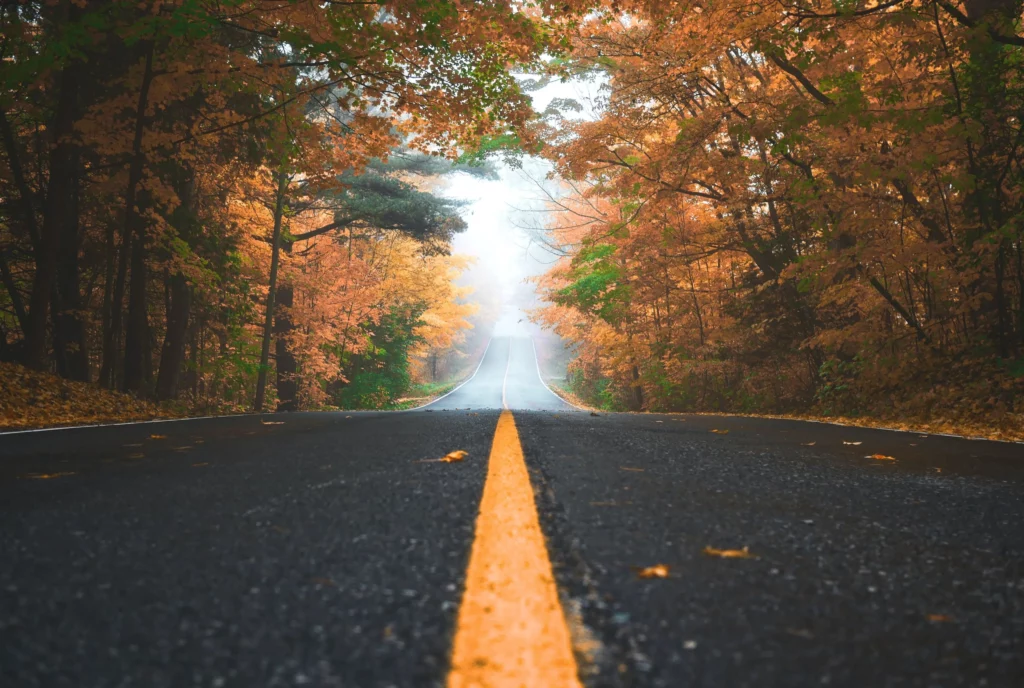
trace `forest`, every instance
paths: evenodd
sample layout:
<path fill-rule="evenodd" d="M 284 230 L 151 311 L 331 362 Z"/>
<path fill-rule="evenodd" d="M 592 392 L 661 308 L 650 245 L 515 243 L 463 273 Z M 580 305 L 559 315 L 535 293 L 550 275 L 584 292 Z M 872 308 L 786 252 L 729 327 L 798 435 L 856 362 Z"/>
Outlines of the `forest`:
<path fill-rule="evenodd" d="M 539 283 L 549 303 L 539 316 L 575 346 L 578 356 L 571 366 L 570 387 L 583 401 L 608 409 L 717 411 L 983 422 L 1020 431 L 1024 417 L 1024 167 L 1024 36 L 1020 36 L 1022 2 L 1010 0 L 799 0 L 759 3 L 742 0 L 649 3 L 633 11 L 594 13 L 581 20 L 560 73 L 602 80 L 606 101 L 595 119 L 575 122 L 556 111 L 536 124 L 549 140 L 544 152 L 570 189 L 566 197 L 550 199 L 552 215 L 544 240 L 559 262 Z"/>
<path fill-rule="evenodd" d="M 394 2 L 49 0 L 1 5 L 3 93 L 0 97 L 0 277 L 0 360 L 147 399 L 174 402 L 183 412 L 341 407 L 388 407 L 408 390 L 413 373 L 430 380 L 458 357 L 476 307 L 456 281 L 467 259 L 450 255 L 450 238 L 465 227 L 458 203 L 433 193 L 439 178 L 456 172 L 493 176 L 487 163 L 460 164 L 457 159 L 489 137 L 506 136 L 525 121 L 530 106 L 506 68 L 539 52 L 545 40 L 533 23 L 506 3 Z"/>
<path fill-rule="evenodd" d="M 566 387 L 586 404 L 614 410 L 674 410 L 987 420 L 1020 427 L 1024 386 L 1023 44 L 1021 0 L 565 0 L 320 0 L 46 0 L 0 4 L 0 278 L 0 360 L 193 410 L 391 407 L 414 379 L 437 379 L 437 362 L 465 358 L 475 304 L 457 279 L 467 260 L 451 253 L 451 239 L 466 226 L 459 204 L 436 192 L 446 174 L 491 175 L 495 162 L 527 154 L 546 158 L 563 193 L 551 196 L 542 241 L 558 260 L 537 283 L 546 303 L 534 316 L 565 339 L 574 352 Z M 524 76 L 600 85 L 596 117 L 573 117 L 580 104 L 558 98 L 543 114 L 534 111 Z"/>

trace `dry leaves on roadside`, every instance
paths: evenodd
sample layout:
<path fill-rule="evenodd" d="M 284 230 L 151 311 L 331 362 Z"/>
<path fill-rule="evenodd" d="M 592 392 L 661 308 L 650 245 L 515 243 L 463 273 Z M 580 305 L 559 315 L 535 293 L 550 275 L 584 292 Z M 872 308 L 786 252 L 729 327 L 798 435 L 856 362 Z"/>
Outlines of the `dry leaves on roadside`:
<path fill-rule="evenodd" d="M 711 429 L 710 431 L 711 433 L 720 434 L 728 434 L 730 430 L 726 429 Z"/>
<path fill-rule="evenodd" d="M 664 564 L 658 564 L 653 566 L 642 568 L 636 568 L 636 576 L 642 579 L 661 578 L 667 578 L 669 575 L 669 567 Z"/>
<path fill-rule="evenodd" d="M 802 446 L 815 446 L 816 442 L 812 441 L 813 442 L 803 443 Z"/>
<path fill-rule="evenodd" d="M 150 438 L 150 439 L 155 440 L 161 440 L 166 439 L 166 435 L 152 434 L 151 433 Z"/>
<path fill-rule="evenodd" d="M 20 477 L 27 479 L 45 480 L 75 475 L 75 472 L 58 472 L 54 473 L 40 473 L 28 474 Z"/>
<path fill-rule="evenodd" d="M 843 441 L 844 446 L 845 445 L 858 446 L 862 444 L 862 442 L 860 441 L 856 441 L 852 442 L 848 441 Z"/>
<path fill-rule="evenodd" d="M 707 555 L 722 558 L 757 559 L 758 557 L 749 552 L 749 548 L 745 546 L 741 549 L 717 549 L 707 545 L 702 552 Z"/>
<path fill-rule="evenodd" d="M 864 457 L 869 459 L 880 460 L 895 461 L 894 457 L 881 454 L 874 454 Z"/>

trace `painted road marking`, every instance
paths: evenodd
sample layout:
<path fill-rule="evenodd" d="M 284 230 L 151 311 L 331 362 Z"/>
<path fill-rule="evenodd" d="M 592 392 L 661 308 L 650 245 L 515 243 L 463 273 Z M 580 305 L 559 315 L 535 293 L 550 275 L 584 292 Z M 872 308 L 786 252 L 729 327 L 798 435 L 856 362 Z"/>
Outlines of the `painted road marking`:
<path fill-rule="evenodd" d="M 487 476 L 475 530 L 466 583 L 458 618 L 447 688 L 581 688 L 569 628 L 560 603 L 546 546 L 539 524 L 534 498 L 512 412 L 505 410 L 500 415 L 489 459 Z"/>

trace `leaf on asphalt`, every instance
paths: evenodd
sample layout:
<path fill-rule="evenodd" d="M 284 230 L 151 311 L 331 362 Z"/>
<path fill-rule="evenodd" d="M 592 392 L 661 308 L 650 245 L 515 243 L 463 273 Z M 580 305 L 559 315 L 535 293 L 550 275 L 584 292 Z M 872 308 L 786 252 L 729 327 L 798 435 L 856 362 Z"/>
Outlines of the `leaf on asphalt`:
<path fill-rule="evenodd" d="M 640 468 L 630 467 L 620 466 L 620 470 L 636 472 L 644 472 L 644 469 Z"/>
<path fill-rule="evenodd" d="M 749 548 L 745 546 L 741 549 L 717 549 L 707 545 L 702 552 L 707 555 L 722 558 L 756 559 L 758 557 L 749 552 Z"/>
<path fill-rule="evenodd" d="M 659 578 L 667 578 L 669 574 L 669 567 L 664 564 L 658 564 L 653 566 L 637 569 L 637 576 L 642 579 Z"/>
<path fill-rule="evenodd" d="M 728 434 L 730 430 L 726 429 L 711 429 L 710 431 L 711 433 L 720 434 Z"/>
<path fill-rule="evenodd" d="M 122 446 L 129 448 L 134 448 L 143 446 L 143 444 L 141 443 L 133 443 L 131 444 L 126 444 Z"/>
<path fill-rule="evenodd" d="M 802 446 L 813 446 L 817 443 L 812 441 L 813 442 L 803 443 Z"/>
<path fill-rule="evenodd" d="M 843 441 L 844 446 L 845 445 L 858 446 L 862 444 L 862 442 L 860 441 L 851 442 L 847 441 Z"/>
<path fill-rule="evenodd" d="M 895 461 L 894 457 L 881 454 L 872 454 L 874 455 L 869 455 L 864 458 L 867 458 L 877 460 L 882 460 Z"/>
<path fill-rule="evenodd" d="M 943 614 L 928 614 L 927 617 L 928 621 L 935 623 L 948 623 L 953 621 L 953 619 L 947 615 Z"/>
<path fill-rule="evenodd" d="M 132 453 L 134 454 L 130 454 L 126 457 L 129 459 L 140 459 L 145 457 L 145 454 L 141 453 Z"/>
<path fill-rule="evenodd" d="M 161 440 L 166 439 L 166 435 L 152 434 L 151 433 L 150 438 L 150 439 L 157 440 Z"/>
<path fill-rule="evenodd" d="M 28 474 L 20 477 L 27 479 L 32 479 L 45 480 L 75 475 L 75 472 L 57 472 L 55 473 L 44 473 Z"/>
<path fill-rule="evenodd" d="M 468 452 L 461 450 L 455 450 L 438 460 L 445 463 L 449 463 L 458 462 L 464 460 L 467 455 L 468 457 Z"/>
<path fill-rule="evenodd" d="M 189 450 L 193 448 L 191 445 L 185 445 L 183 446 L 175 447 L 176 452 L 177 451 L 184 451 Z"/>
<path fill-rule="evenodd" d="M 285 423 L 284 421 L 262 421 L 261 419 L 261 425 L 281 425 Z"/>

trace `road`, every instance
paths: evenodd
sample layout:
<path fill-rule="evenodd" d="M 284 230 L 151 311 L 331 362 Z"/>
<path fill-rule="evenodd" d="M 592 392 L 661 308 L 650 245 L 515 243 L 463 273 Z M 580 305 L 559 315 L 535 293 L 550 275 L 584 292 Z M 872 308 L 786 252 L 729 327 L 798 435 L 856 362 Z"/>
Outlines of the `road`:
<path fill-rule="evenodd" d="M 569 407 L 543 387 L 529 338 L 494 338 L 474 378 L 440 401 L 413 412 L 294 413 L 0 435 L 0 686 L 55 686 L 498 686 L 1024 686 L 1024 448 L 1018 445 L 793 421 L 679 414 L 594 414 Z M 638 572 L 659 565 L 667 576 L 642 578 Z M 468 453 L 460 462 L 437 461 L 457 449 Z M 705 547 L 739 555 L 717 557 Z"/>

